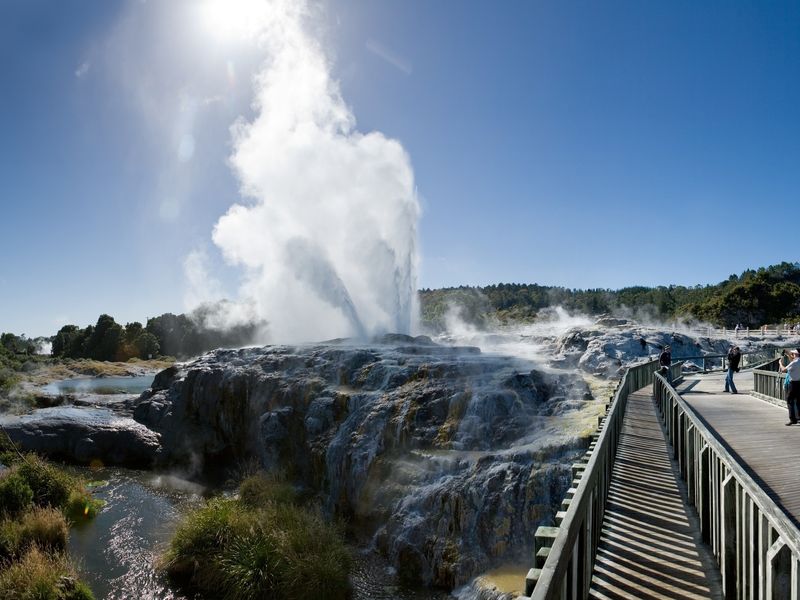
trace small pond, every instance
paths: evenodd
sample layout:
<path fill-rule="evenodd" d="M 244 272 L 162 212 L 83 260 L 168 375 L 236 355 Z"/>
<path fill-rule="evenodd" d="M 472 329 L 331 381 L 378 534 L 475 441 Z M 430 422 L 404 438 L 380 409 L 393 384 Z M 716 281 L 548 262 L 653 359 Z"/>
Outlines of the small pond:
<path fill-rule="evenodd" d="M 100 377 L 68 379 L 53 382 L 43 387 L 44 392 L 54 395 L 75 394 L 100 394 L 104 395 L 119 394 L 138 394 L 149 388 L 153 381 L 155 375 L 149 374 L 148 375 L 121 377 Z"/>

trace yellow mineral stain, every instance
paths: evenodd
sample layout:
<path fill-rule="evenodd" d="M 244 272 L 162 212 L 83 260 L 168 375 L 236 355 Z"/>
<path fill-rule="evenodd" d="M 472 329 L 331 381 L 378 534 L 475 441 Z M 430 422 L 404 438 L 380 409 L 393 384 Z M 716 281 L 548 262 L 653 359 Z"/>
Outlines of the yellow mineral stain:
<path fill-rule="evenodd" d="M 505 593 L 514 593 L 521 596 L 524 592 L 525 578 L 529 570 L 530 566 L 510 564 L 512 565 L 504 565 L 500 567 L 482 574 L 480 577 L 488 588 L 494 587 L 499 591 Z"/>

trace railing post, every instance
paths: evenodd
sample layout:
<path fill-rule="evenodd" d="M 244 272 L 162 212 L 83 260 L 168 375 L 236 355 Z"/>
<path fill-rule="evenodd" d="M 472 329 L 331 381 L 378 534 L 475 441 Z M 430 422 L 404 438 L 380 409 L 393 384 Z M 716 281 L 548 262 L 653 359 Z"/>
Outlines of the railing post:
<path fill-rule="evenodd" d="M 684 475 L 687 486 L 688 502 L 690 506 L 695 505 L 695 498 L 696 494 L 695 483 L 696 458 L 695 453 L 695 428 L 690 420 L 687 430 L 685 443 L 686 447 L 686 467 Z"/>
<path fill-rule="evenodd" d="M 767 575 L 766 579 L 767 587 L 766 597 L 772 600 L 788 600 L 792 597 L 791 590 L 791 568 L 792 558 L 790 549 L 781 539 L 777 539 L 772 545 L 767 553 Z"/>
<path fill-rule="evenodd" d="M 699 496 L 698 510 L 703 541 L 708 544 L 711 539 L 711 528 L 710 519 L 711 511 L 710 488 L 710 450 L 708 445 L 704 444 L 699 454 L 698 468 Z"/>
<path fill-rule="evenodd" d="M 722 483 L 722 523 L 721 532 L 722 536 L 720 561 L 724 595 L 725 599 L 737 599 L 737 529 L 736 498 L 737 486 L 736 481 L 732 474 L 728 474 Z"/>

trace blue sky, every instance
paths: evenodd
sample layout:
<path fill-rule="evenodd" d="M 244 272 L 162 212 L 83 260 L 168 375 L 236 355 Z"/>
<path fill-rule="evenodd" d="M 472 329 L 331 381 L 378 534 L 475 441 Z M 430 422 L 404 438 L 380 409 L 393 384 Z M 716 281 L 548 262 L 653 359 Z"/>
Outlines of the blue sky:
<path fill-rule="evenodd" d="M 524 2 L 327 0 L 314 18 L 334 74 L 362 132 L 377 130 L 399 140 L 409 153 L 423 210 L 419 228 L 421 255 L 420 287 L 518 282 L 584 287 L 714 283 L 742 270 L 799 258 L 796 207 L 800 178 L 800 8 L 796 2 Z M 251 77 L 261 60 L 257 49 L 239 40 L 220 37 L 189 14 L 187 2 L 160 0 L 6 0 L 0 4 L 0 199 L 0 251 L 0 331 L 50 335 L 67 321 L 86 326 L 104 311 L 125 322 L 185 308 L 184 260 L 190 252 L 202 252 L 221 287 L 235 291 L 239 272 L 224 262 L 210 239 L 214 224 L 238 198 L 237 182 L 226 162 L 231 152 L 230 126 L 238 117 L 251 118 Z"/>

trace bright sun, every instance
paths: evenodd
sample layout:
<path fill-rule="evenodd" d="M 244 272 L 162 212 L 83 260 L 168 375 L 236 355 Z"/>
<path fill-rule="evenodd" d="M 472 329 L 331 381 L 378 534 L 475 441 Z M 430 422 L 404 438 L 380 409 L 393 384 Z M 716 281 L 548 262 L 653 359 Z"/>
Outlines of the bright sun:
<path fill-rule="evenodd" d="M 230 41 L 246 39 L 250 38 L 257 33 L 268 13 L 269 7 L 267 0 L 203 0 L 199 7 L 200 11 L 200 17 L 204 26 L 222 41 Z"/>

